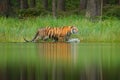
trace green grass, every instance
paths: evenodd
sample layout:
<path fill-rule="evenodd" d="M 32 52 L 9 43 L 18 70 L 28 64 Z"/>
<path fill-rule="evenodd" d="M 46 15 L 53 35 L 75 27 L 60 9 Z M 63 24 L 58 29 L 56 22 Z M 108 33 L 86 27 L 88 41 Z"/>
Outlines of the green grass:
<path fill-rule="evenodd" d="M 101 21 L 96 22 L 92 22 L 88 20 L 87 20 L 83 17 L 75 15 L 67 17 L 60 17 L 57 19 L 53 19 L 52 16 L 48 16 L 40 17 L 42 16 L 35 18 L 20 19 L 14 18 L 8 18 L 0 17 L 0 42 L 24 42 L 23 37 L 26 37 L 27 39 L 31 39 L 35 34 L 38 28 L 49 26 L 54 27 L 59 27 L 68 25 L 72 26 L 71 25 L 77 26 L 79 30 L 79 33 L 74 35 L 72 35 L 72 37 L 76 37 L 80 39 L 81 41 L 86 42 L 92 42 L 90 41 L 99 42 L 119 42 L 120 40 L 119 33 L 120 35 L 120 20 L 116 19 L 108 19 Z"/>

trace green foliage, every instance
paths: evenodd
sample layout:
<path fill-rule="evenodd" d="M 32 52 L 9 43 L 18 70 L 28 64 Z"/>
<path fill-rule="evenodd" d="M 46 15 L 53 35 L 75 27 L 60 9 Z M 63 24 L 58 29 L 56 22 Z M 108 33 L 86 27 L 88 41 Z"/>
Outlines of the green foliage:
<path fill-rule="evenodd" d="M 105 5 L 104 9 L 103 13 L 104 11 L 104 16 L 109 17 L 116 17 L 120 19 L 120 6 L 106 6 Z"/>
<path fill-rule="evenodd" d="M 117 4 L 118 0 L 108 0 L 108 3 L 114 5 L 112 4 Z"/>
<path fill-rule="evenodd" d="M 71 10 L 78 9 L 78 8 L 80 1 L 81 0 L 74 0 L 76 1 L 72 0 L 66 0 L 66 8 L 67 10 Z"/>
<path fill-rule="evenodd" d="M 19 6 L 17 0 L 10 0 L 11 6 L 14 7 L 18 7 Z"/>
<path fill-rule="evenodd" d="M 52 11 L 52 0 L 48 0 L 48 7 L 46 11 L 43 7 L 42 0 L 36 0 L 36 7 L 32 9 L 29 8 L 24 10 L 20 10 L 20 5 L 17 0 L 10 0 L 11 12 L 9 12 L 10 14 L 10 16 L 14 16 L 25 17 L 30 17 L 42 15 L 47 15 L 47 14 L 51 15 Z M 66 10 L 67 11 L 63 12 L 58 11 L 58 16 L 74 15 L 74 14 L 77 15 L 75 14 L 84 15 L 85 13 L 85 11 L 79 11 L 80 0 L 74 0 L 76 1 L 72 0 L 66 0 L 65 3 Z M 120 6 L 117 6 L 118 2 L 118 0 L 108 0 L 107 3 L 108 5 L 104 7 L 103 14 L 104 12 L 104 18 L 109 17 L 118 17 L 119 19 L 120 15 Z M 30 0 L 28 0 L 28 5 L 30 5 Z"/>
<path fill-rule="evenodd" d="M 32 17 L 41 15 L 45 15 L 49 13 L 45 10 L 43 9 L 35 9 L 31 8 L 29 9 L 23 9 L 18 11 L 19 18 L 20 17 Z"/>

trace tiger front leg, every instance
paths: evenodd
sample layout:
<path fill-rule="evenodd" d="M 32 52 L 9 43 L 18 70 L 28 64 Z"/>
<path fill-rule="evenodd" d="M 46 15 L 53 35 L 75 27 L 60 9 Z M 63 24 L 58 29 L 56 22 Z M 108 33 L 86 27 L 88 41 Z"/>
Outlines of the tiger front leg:
<path fill-rule="evenodd" d="M 65 39 L 65 41 L 68 41 L 70 38 L 70 36 L 66 36 Z"/>
<path fill-rule="evenodd" d="M 68 34 L 64 37 L 66 42 L 67 41 L 70 39 L 71 33 L 69 32 L 70 33 L 66 33 Z"/>
<path fill-rule="evenodd" d="M 53 42 L 58 42 L 58 38 L 56 37 L 54 37 L 53 40 Z"/>

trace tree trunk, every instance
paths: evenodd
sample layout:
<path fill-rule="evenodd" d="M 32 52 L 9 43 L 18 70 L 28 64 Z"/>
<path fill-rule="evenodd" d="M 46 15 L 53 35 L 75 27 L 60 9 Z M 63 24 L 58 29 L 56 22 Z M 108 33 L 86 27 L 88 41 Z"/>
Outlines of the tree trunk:
<path fill-rule="evenodd" d="M 80 0 L 80 4 L 79 9 L 82 10 L 86 9 L 87 4 L 87 0 Z"/>
<path fill-rule="evenodd" d="M 46 11 L 48 8 L 48 0 L 44 0 L 42 1 L 43 3 L 43 7 Z"/>
<path fill-rule="evenodd" d="M 27 9 L 28 7 L 28 0 L 21 0 L 20 3 L 20 8 L 23 9 Z"/>
<path fill-rule="evenodd" d="M 36 4 L 36 1 L 34 0 L 30 0 L 30 8 L 34 8 Z"/>
<path fill-rule="evenodd" d="M 88 0 L 87 3 L 86 17 L 92 19 L 92 20 L 99 16 L 101 16 L 102 11 L 101 7 L 102 9 L 101 4 L 101 0 Z"/>
<path fill-rule="evenodd" d="M 56 18 L 56 0 L 52 0 L 52 9 L 53 17 Z"/>
<path fill-rule="evenodd" d="M 120 4 L 120 0 L 119 1 L 119 6 Z"/>
<path fill-rule="evenodd" d="M 56 0 L 58 1 L 57 4 L 57 10 L 60 11 L 65 11 L 65 0 Z"/>
<path fill-rule="evenodd" d="M 0 15 L 8 17 L 9 15 L 9 11 L 10 13 L 9 9 L 10 11 L 10 1 L 8 0 L 1 0 L 0 3 Z"/>

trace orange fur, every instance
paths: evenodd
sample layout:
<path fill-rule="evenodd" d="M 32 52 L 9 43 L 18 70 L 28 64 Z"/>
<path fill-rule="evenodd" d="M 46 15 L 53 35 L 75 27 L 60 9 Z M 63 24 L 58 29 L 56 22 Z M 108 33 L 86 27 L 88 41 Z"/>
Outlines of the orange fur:
<path fill-rule="evenodd" d="M 38 30 L 35 36 L 31 41 L 35 42 L 40 39 L 44 40 L 51 39 L 55 41 L 61 40 L 66 41 L 70 38 L 70 35 L 78 32 L 78 29 L 76 27 L 72 26 L 65 26 L 63 27 L 57 27 L 49 28 L 51 27 L 42 28 Z M 28 40 L 24 39 L 25 41 L 30 42 Z"/>

